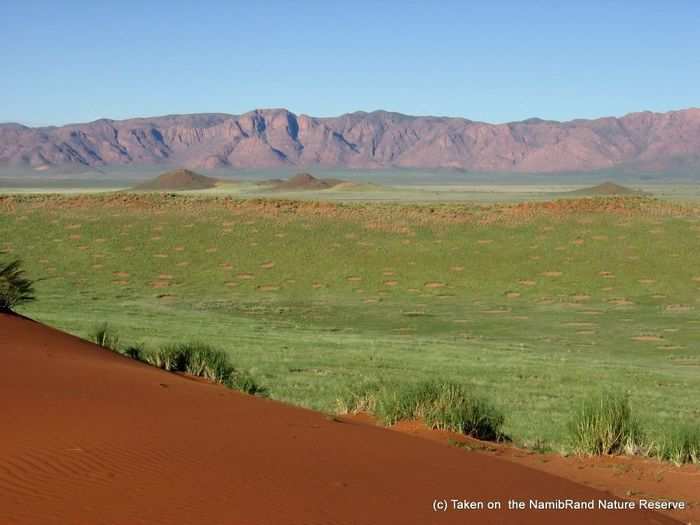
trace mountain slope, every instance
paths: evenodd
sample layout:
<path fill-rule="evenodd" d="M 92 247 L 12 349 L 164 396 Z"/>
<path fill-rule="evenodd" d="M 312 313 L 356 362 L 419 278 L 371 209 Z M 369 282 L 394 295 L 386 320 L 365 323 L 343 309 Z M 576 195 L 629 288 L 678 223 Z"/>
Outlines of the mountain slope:
<path fill-rule="evenodd" d="M 56 166 L 75 165 L 94 167 L 114 165 L 181 165 L 193 168 L 266 168 L 302 166 L 361 168 L 407 167 L 416 168 L 447 168 L 486 172 L 528 172 L 537 173 L 627 168 L 643 171 L 686 171 L 700 168 L 700 108 L 664 113 L 635 113 L 619 118 L 557 122 L 537 119 L 497 125 L 445 117 L 417 117 L 381 111 L 352 113 L 332 118 L 316 118 L 292 113 L 284 109 L 255 110 L 242 115 L 214 114 L 177 115 L 116 121 L 104 119 L 89 123 L 55 127 L 31 128 L 17 124 L 0 124 L 0 166 L 27 166 L 39 169 Z"/>

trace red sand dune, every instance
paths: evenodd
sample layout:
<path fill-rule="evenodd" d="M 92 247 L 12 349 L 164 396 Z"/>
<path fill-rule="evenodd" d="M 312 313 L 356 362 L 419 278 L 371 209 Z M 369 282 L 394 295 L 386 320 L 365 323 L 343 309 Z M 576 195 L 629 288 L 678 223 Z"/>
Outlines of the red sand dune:
<path fill-rule="evenodd" d="M 213 525 L 288 524 L 441 524 L 445 523 L 524 524 L 566 523 L 667 524 L 678 522 L 650 511 L 508 512 L 485 511 L 432 512 L 433 500 L 456 498 L 474 500 L 541 499 L 572 498 L 576 501 L 611 497 L 607 494 L 524 466 L 356 422 L 338 422 L 317 413 L 253 397 L 151 368 L 21 317 L 0 314 L 0 403 L 3 425 L 0 435 L 0 524 L 120 524 L 209 524 Z"/>

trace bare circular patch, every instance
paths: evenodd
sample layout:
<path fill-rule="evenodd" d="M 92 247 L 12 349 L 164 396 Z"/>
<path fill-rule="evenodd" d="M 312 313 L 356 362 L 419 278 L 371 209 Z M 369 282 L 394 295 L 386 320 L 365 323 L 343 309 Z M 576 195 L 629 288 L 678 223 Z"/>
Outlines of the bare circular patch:
<path fill-rule="evenodd" d="M 671 304 L 665 306 L 665 311 L 675 313 L 687 312 L 691 310 L 692 308 L 691 306 L 682 304 Z"/>
<path fill-rule="evenodd" d="M 663 340 L 663 338 L 659 336 L 651 335 L 642 335 L 638 336 L 635 336 L 631 338 L 632 340 L 640 342 L 658 342 Z"/>

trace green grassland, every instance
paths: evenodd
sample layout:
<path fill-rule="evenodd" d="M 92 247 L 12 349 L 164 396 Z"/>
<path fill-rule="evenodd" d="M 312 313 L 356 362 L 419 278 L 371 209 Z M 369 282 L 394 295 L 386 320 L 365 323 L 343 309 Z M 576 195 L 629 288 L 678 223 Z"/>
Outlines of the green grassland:
<path fill-rule="evenodd" d="M 236 365 L 253 373 L 274 398 L 330 412 L 347 389 L 364 381 L 418 381 L 439 378 L 460 383 L 493 401 L 506 415 L 505 432 L 521 444 L 543 441 L 566 450 L 566 426 L 572 412 L 590 392 L 610 388 L 629 393 L 633 410 L 653 437 L 680 423 L 700 423 L 700 215 L 695 208 L 672 208 L 643 199 L 630 199 L 627 212 L 610 206 L 568 207 L 566 213 L 509 213 L 507 208 L 471 205 L 338 204 L 243 201 L 227 198 L 156 195 L 123 196 L 85 195 L 75 197 L 17 196 L 0 198 L 0 250 L 6 258 L 20 257 L 36 283 L 38 301 L 21 309 L 24 314 L 83 337 L 97 324 L 107 320 L 124 341 L 143 343 L 149 349 L 167 342 L 197 340 L 225 349 Z"/>

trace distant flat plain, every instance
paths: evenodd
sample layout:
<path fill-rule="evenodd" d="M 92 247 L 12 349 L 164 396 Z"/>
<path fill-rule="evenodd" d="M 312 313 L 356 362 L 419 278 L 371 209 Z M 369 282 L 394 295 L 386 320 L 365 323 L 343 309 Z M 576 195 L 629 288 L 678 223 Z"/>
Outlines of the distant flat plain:
<path fill-rule="evenodd" d="M 700 175 L 679 177 L 665 174 L 637 175 L 610 173 L 576 174 L 491 174 L 438 170 L 347 170 L 315 168 L 282 170 L 217 170 L 202 173 L 221 179 L 218 188 L 185 193 L 204 196 L 213 195 L 247 198 L 275 198 L 340 202 L 480 202 L 487 203 L 537 201 L 574 197 L 570 193 L 610 180 L 660 199 L 691 202 L 700 200 Z M 24 171 L 0 171 L 0 194 L 70 194 L 126 191 L 140 183 L 153 178 L 166 168 L 144 167 L 109 168 L 101 172 L 52 173 Z M 266 180 L 288 177 L 298 172 L 309 172 L 317 177 L 342 179 L 354 184 L 340 189 L 289 191 L 272 191 L 260 187 L 259 183 Z"/>

